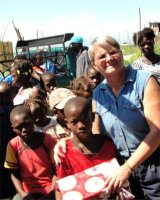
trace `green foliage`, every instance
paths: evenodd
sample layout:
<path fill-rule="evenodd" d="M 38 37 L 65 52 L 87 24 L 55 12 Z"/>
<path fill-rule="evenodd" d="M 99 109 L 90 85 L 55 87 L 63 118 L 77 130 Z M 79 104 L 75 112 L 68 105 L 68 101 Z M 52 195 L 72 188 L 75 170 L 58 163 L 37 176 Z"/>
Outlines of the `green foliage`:
<path fill-rule="evenodd" d="M 122 44 L 121 49 L 123 53 L 123 55 L 130 55 L 135 53 L 136 50 L 137 52 L 137 47 L 136 47 L 133 45 L 123 45 Z"/>
<path fill-rule="evenodd" d="M 160 54 L 160 40 L 156 42 L 155 45 L 155 52 L 158 54 Z"/>
<path fill-rule="evenodd" d="M 141 52 L 140 52 L 139 48 L 133 45 L 124 45 L 126 46 L 121 46 L 121 49 L 123 53 L 124 57 L 124 62 L 125 66 L 130 65 L 128 64 L 132 64 L 132 62 L 141 56 Z"/>

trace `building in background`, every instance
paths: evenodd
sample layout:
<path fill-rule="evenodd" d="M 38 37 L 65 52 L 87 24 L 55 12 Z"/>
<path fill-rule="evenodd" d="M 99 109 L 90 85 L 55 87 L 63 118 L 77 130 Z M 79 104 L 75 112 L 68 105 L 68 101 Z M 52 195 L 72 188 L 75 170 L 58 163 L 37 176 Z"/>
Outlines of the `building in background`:
<path fill-rule="evenodd" d="M 149 27 L 153 29 L 155 33 L 156 36 L 160 36 L 160 22 L 149 22 Z"/>

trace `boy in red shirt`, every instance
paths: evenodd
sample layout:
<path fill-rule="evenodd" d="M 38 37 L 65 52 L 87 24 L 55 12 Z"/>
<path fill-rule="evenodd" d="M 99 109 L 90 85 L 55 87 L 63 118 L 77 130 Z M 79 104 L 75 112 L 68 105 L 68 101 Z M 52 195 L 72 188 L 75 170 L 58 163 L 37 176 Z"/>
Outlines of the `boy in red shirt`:
<path fill-rule="evenodd" d="M 42 198 L 54 199 L 54 195 L 55 173 L 52 160 L 53 154 L 52 154 L 54 146 L 56 142 L 50 135 L 37 132 L 34 132 L 34 125 L 33 121 L 32 116 L 29 109 L 22 106 L 17 106 L 11 111 L 10 118 L 13 130 L 17 135 L 17 136 L 8 142 L 7 150 L 6 154 L 5 167 L 10 169 L 12 174 L 11 173 L 11 178 L 17 191 L 19 194 L 21 199 L 37 199 Z"/>
<path fill-rule="evenodd" d="M 109 160 L 116 157 L 116 151 L 115 147 L 111 141 L 103 135 L 97 134 L 92 134 L 91 129 L 92 131 L 92 116 L 90 104 L 88 100 L 82 97 L 74 97 L 65 103 L 64 112 L 68 128 L 71 130 L 74 136 L 66 141 L 66 152 L 65 157 L 61 157 L 61 163 L 57 167 L 57 176 L 59 179 L 79 172 Z M 58 190 L 57 193 L 57 199 L 61 199 L 61 196 Z"/>

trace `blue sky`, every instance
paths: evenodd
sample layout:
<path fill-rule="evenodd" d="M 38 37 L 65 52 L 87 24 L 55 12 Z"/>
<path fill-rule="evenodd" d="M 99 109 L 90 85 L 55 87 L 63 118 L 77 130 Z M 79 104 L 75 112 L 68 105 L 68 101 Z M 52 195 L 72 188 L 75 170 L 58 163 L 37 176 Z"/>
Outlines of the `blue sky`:
<path fill-rule="evenodd" d="M 0 16 L 0 39 L 3 39 L 5 41 L 11 41 L 14 43 L 16 42 L 17 38 L 16 34 L 13 28 L 12 21 L 13 20 L 17 28 L 19 28 L 22 36 L 24 36 L 24 40 L 36 38 L 37 29 L 39 37 L 46 36 L 50 36 L 67 32 L 74 32 L 75 35 L 80 35 L 84 37 L 84 43 L 89 44 L 93 38 L 97 35 L 101 33 L 106 33 L 113 36 L 122 43 L 123 42 L 132 42 L 132 34 L 139 30 L 139 8 L 141 9 L 142 25 L 142 29 L 144 26 L 148 26 L 148 22 L 153 22 L 157 21 L 160 22 L 160 0 L 97 0 L 43 0 L 45 1 L 37 0 L 3 0 L 0 5 L 1 9 Z"/>

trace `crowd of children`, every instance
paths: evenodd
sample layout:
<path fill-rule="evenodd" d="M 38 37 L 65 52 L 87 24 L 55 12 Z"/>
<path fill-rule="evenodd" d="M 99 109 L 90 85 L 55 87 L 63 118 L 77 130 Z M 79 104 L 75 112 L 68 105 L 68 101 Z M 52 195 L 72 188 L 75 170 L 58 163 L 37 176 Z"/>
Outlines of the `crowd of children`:
<path fill-rule="evenodd" d="M 34 65 L 33 65 L 24 57 L 16 58 L 11 67 L 11 79 L 10 83 L 3 81 L 0 82 L 0 110 L 1 148 L 1 166 L 0 164 L 1 170 L 0 185 L 2 189 L 0 193 L 0 198 L 12 199 L 16 200 L 21 199 L 54 199 L 55 169 L 55 165 L 53 161 L 53 148 L 57 141 L 64 137 L 72 137 L 72 131 L 66 124 L 64 112 L 64 106 L 68 100 L 76 96 L 83 96 L 86 98 L 91 97 L 92 93 L 92 83 L 90 79 L 82 76 L 77 80 L 73 80 L 67 88 L 58 88 L 57 86 L 55 74 L 51 71 L 42 69 L 40 74 L 38 70 L 42 62 L 41 54 L 35 54 Z M 8 182 L 4 185 L 4 180 Z"/>

